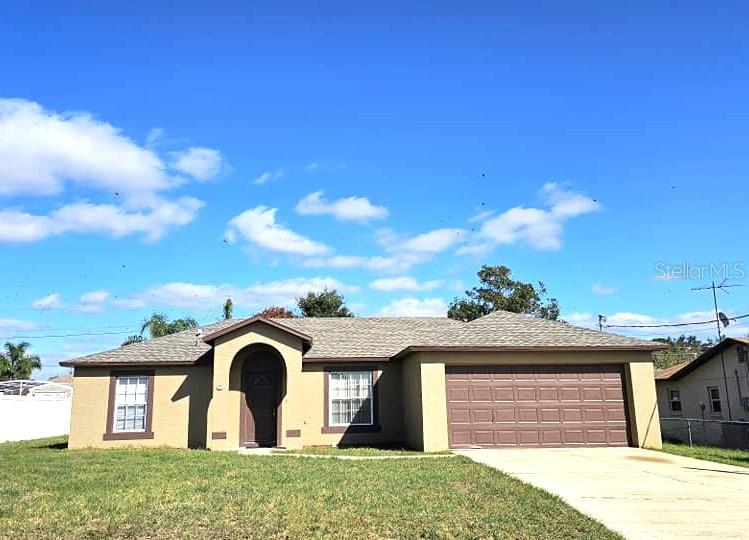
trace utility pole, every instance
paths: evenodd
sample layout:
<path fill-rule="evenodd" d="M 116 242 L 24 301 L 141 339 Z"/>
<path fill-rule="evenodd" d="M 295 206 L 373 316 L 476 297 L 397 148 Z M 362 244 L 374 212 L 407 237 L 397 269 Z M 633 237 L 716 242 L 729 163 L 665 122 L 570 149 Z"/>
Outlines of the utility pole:
<path fill-rule="evenodd" d="M 603 324 L 606 320 L 606 319 L 605 315 L 599 314 L 598 316 L 598 320 L 599 332 L 603 332 Z"/>
<path fill-rule="evenodd" d="M 718 335 L 718 342 L 722 341 L 721 320 L 720 316 L 721 314 L 718 309 L 716 290 L 721 290 L 727 294 L 729 293 L 724 289 L 741 286 L 740 284 L 730 285 L 725 285 L 725 280 L 717 286 L 713 279 L 710 286 L 692 288 L 691 291 L 696 291 L 711 290 L 713 298 L 715 318 Z M 727 375 L 725 365 L 724 353 L 721 350 L 721 364 L 725 388 L 727 409 L 729 420 L 732 420 L 731 401 Z"/>

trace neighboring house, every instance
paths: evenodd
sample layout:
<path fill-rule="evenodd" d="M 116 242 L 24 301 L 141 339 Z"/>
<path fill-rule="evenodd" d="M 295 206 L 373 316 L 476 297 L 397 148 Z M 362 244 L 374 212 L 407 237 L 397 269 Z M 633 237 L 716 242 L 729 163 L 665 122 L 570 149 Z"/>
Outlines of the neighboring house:
<path fill-rule="evenodd" d="M 742 425 L 735 422 L 749 422 L 749 363 L 746 358 L 749 347 L 749 339 L 726 338 L 693 360 L 658 371 L 655 375 L 662 432 L 665 439 L 687 440 L 691 432 L 693 442 L 713 444 L 731 447 L 749 447 L 749 424 Z M 686 419 L 695 419 L 701 421 L 687 426 Z"/>
<path fill-rule="evenodd" d="M 0 381 L 0 442 L 23 440 L 68 434 L 70 423 L 72 385 L 30 380 Z"/>
<path fill-rule="evenodd" d="M 28 395 L 34 397 L 57 398 L 63 399 L 72 397 L 73 385 L 69 383 L 61 383 L 47 382 L 31 387 L 28 392 Z"/>
<path fill-rule="evenodd" d="M 50 377 L 47 382 L 54 383 L 73 384 L 74 379 L 72 374 L 64 374 L 66 375 L 61 375 Z"/>
<path fill-rule="evenodd" d="M 427 451 L 476 446 L 661 446 L 651 352 L 662 345 L 508 312 L 497 312 L 468 323 L 442 318 L 314 318 L 229 320 L 188 331 L 60 363 L 75 368 L 70 447 L 158 446 L 199 447 L 221 450 L 255 446 L 299 447 L 364 444 L 401 444 Z"/>

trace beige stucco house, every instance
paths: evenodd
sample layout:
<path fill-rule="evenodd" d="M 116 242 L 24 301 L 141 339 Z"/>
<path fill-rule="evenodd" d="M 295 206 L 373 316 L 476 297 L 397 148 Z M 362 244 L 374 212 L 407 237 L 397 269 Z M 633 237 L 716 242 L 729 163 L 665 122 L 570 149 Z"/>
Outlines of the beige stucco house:
<path fill-rule="evenodd" d="M 692 442 L 734 447 L 749 448 L 749 424 L 743 425 L 738 422 L 749 422 L 749 339 L 741 338 L 726 338 L 690 362 L 685 362 L 656 372 L 656 383 L 662 430 L 665 438 L 687 441 L 691 434 Z M 686 418 L 699 421 L 687 424 Z"/>
<path fill-rule="evenodd" d="M 441 318 L 313 318 L 232 320 L 60 363 L 76 368 L 69 447 L 170 446 L 227 450 L 250 446 L 299 447 L 368 444 L 401 444 L 428 451 L 462 447 L 625 445 L 659 447 L 661 442 L 651 355 L 657 344 L 506 312 L 497 312 L 468 323 Z"/>

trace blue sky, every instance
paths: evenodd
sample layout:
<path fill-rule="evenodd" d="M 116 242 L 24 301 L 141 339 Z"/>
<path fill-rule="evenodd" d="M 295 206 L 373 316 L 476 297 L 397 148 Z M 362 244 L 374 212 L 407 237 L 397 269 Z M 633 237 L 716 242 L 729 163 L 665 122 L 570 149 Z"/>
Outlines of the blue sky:
<path fill-rule="evenodd" d="M 507 264 L 519 279 L 546 282 L 568 321 L 591 326 L 599 312 L 622 324 L 695 321 L 710 317 L 711 296 L 689 291 L 715 278 L 698 267 L 724 264 L 739 279 L 749 245 L 744 205 L 749 190 L 748 9 L 744 3 L 627 3 L 427 2 L 395 3 L 183 2 L 159 6 L 143 3 L 6 3 L 0 9 L 0 216 L 0 338 L 26 337 L 44 360 L 43 376 L 55 374 L 58 360 L 115 346 L 153 310 L 209 322 L 218 318 L 224 297 L 233 296 L 240 317 L 322 286 L 339 288 L 358 315 L 443 314 L 447 303 L 471 285 L 481 264 Z M 749 313 L 749 290 L 739 287 L 720 297 L 721 309 L 733 315 Z M 699 268 L 690 279 L 661 279 L 657 264 Z"/>

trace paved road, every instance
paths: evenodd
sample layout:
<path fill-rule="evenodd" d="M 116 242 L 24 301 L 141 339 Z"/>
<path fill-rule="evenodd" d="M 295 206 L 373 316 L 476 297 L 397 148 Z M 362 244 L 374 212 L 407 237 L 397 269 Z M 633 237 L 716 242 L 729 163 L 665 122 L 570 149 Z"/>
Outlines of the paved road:
<path fill-rule="evenodd" d="M 749 538 L 749 469 L 635 448 L 587 448 L 581 449 L 474 449 L 456 452 L 496 468 L 561 497 L 578 510 L 595 518 L 610 528 L 631 539 L 674 538 Z"/>

